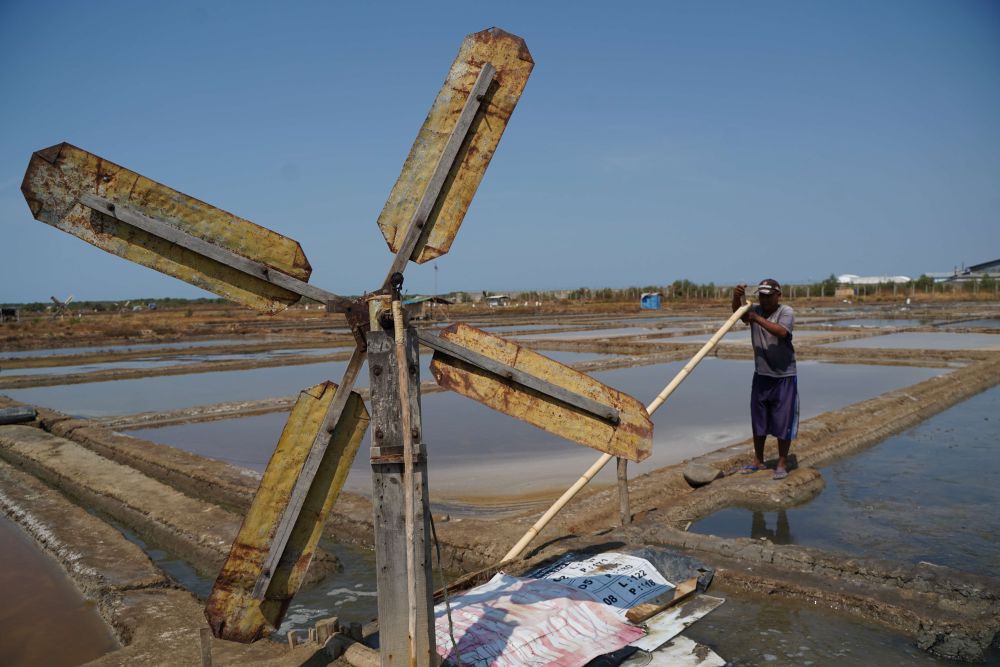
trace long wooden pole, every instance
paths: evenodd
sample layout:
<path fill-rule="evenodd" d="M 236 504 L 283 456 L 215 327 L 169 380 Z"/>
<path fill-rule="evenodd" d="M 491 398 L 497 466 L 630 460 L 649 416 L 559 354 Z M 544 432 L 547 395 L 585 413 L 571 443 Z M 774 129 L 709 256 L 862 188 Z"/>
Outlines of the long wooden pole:
<path fill-rule="evenodd" d="M 542 516 L 503 557 L 502 562 L 518 557 L 530 543 L 561 510 L 614 456 L 608 454 L 603 454 Z M 646 408 L 648 414 L 652 415 L 669 397 L 691 372 L 745 314 L 753 304 L 747 303 L 738 309 L 694 356 Z"/>
<path fill-rule="evenodd" d="M 410 410 L 409 390 L 404 321 L 401 303 L 398 298 L 392 301 L 392 309 L 396 357 L 399 380 L 399 391 L 401 422 L 401 434 L 403 442 L 403 470 L 406 553 L 409 655 L 409 665 L 416 665 L 417 650 L 416 645 L 416 617 L 417 613 L 415 560 L 414 515 L 413 444 Z"/>

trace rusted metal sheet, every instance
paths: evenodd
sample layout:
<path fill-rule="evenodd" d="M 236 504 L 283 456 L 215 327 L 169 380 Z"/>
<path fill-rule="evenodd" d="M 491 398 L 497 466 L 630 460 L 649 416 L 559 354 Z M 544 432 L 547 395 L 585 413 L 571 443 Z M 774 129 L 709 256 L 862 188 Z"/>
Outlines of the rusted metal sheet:
<path fill-rule="evenodd" d="M 21 188 L 33 216 L 39 220 L 78 237 L 108 252 L 175 277 L 257 310 L 276 312 L 299 300 L 298 294 L 181 247 L 84 205 L 79 200 L 82 194 L 89 194 L 129 207 L 236 254 L 253 260 L 302 281 L 307 281 L 311 272 L 309 263 L 297 242 L 225 211 L 193 198 L 67 143 L 62 143 L 36 152 L 32 155 Z"/>
<path fill-rule="evenodd" d="M 378 223 L 392 252 L 398 252 L 411 219 L 427 187 L 468 96 L 486 62 L 496 68 L 495 78 L 487 92 L 436 202 L 424 226 L 422 235 L 413 254 L 414 261 L 422 263 L 447 253 L 523 90 L 534 64 L 526 45 L 521 38 L 496 28 L 491 28 L 466 37 L 439 93 L 422 126 L 379 218 Z"/>
<path fill-rule="evenodd" d="M 430 369 L 439 385 L 567 439 L 615 456 L 640 462 L 651 454 L 653 426 L 643 405 L 631 396 L 607 386 L 589 376 L 516 344 L 467 325 L 459 323 L 444 329 L 440 337 L 557 386 L 615 408 L 619 411 L 620 421 L 614 424 L 541 393 L 439 352 L 435 352 Z"/>
<path fill-rule="evenodd" d="M 216 637 L 248 643 L 255 641 L 279 625 L 310 564 L 325 521 L 342 487 L 368 424 L 369 415 L 360 396 L 354 391 L 350 395 L 287 543 L 262 600 L 253 598 L 253 589 L 259 577 L 278 523 L 333 399 L 337 384 L 326 382 L 303 391 L 294 406 L 250 508 L 206 605 L 206 616 Z"/>

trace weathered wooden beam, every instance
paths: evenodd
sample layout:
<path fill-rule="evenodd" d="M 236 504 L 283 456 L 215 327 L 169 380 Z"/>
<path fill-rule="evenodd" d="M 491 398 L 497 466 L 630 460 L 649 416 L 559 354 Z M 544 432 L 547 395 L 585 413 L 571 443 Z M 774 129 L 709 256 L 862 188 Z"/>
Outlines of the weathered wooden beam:
<path fill-rule="evenodd" d="M 620 508 L 620 522 L 622 526 L 630 524 L 631 520 L 630 502 L 627 470 L 628 460 L 620 457 L 617 460 L 617 471 L 618 489 Z"/>
<path fill-rule="evenodd" d="M 261 570 L 251 595 L 258 600 L 263 598 L 298 520 L 316 476 L 325 458 L 328 447 L 331 442 L 330 436 L 338 426 L 348 401 L 352 394 L 352 389 L 365 358 L 364 352 L 356 348 L 318 429 L 314 431 L 311 446 L 278 521 Z M 353 458 L 356 448 L 347 464 L 348 469 Z"/>
<path fill-rule="evenodd" d="M 415 259 L 414 252 L 420 239 L 426 238 L 431 228 L 426 224 L 432 210 L 440 195 L 446 179 L 453 166 L 460 147 L 464 143 L 475 116 L 496 73 L 494 66 L 487 61 L 482 67 L 472 87 L 429 180 L 407 226 L 405 235 L 387 273 L 384 283 L 388 285 L 390 279 L 395 273 L 403 271 L 410 260 Z"/>
<path fill-rule="evenodd" d="M 430 368 L 439 385 L 564 438 L 609 454 L 640 462 L 651 454 L 653 426 L 645 409 L 636 399 L 599 382 L 592 377 L 508 340 L 461 323 L 445 328 L 439 336 L 440 342 L 454 344 L 447 353 L 436 351 Z M 585 409 L 572 404 L 577 395 L 602 406 L 600 416 L 594 416 L 592 404 Z M 481 356 L 499 365 L 490 370 L 481 368 Z M 610 407 L 617 411 L 618 422 L 607 419 Z M 547 385 L 560 387 L 554 399 Z M 439 341 L 421 337 L 436 345 Z"/>
<path fill-rule="evenodd" d="M 525 372 L 511 365 L 501 363 L 487 356 L 448 340 L 426 330 L 420 330 L 417 334 L 422 344 L 455 359 L 484 370 L 506 380 L 526 387 L 613 424 L 620 423 L 620 413 L 615 407 L 604 404 Z"/>
<path fill-rule="evenodd" d="M 520 38 L 495 27 L 466 36 L 439 92 L 417 135 L 397 180 L 378 219 L 378 224 L 391 250 L 402 255 L 401 261 L 427 262 L 448 252 L 525 86 L 534 64 L 525 42 Z M 453 158 L 443 161 L 449 166 L 439 194 L 434 197 L 425 216 L 415 215 L 440 165 L 462 110 L 471 99 L 479 107 Z M 469 93 L 483 74 L 484 63 L 489 63 L 496 72 L 481 101 Z M 413 253 L 400 252 L 414 218 L 425 223 Z"/>
<path fill-rule="evenodd" d="M 304 282 L 310 277 L 311 267 L 298 243 L 273 231 L 154 181 L 103 158 L 66 143 L 62 143 L 34 152 L 20 187 L 33 216 L 38 220 L 73 235 L 105 251 L 185 281 L 256 310 L 276 312 L 299 300 L 300 294 L 243 272 L 124 222 L 104 211 L 81 204 L 81 195 L 91 195 L 115 204 L 128 207 L 156 220 L 165 220 L 183 232 L 241 256 L 251 258 L 273 270 Z"/>
<path fill-rule="evenodd" d="M 326 519 L 343 485 L 368 423 L 368 414 L 359 395 L 351 391 L 332 435 L 326 427 L 326 419 L 339 393 L 334 383 L 323 383 L 302 392 L 291 413 L 228 557 L 207 601 L 205 613 L 214 634 L 219 638 L 247 643 L 255 641 L 279 625 L 309 566 Z M 303 498 L 293 490 L 303 478 L 302 471 L 315 448 L 315 439 L 324 439 L 322 460 Z M 299 500 L 297 509 L 291 513 L 295 519 L 290 535 L 280 550 L 274 549 L 277 528 L 294 500 Z M 262 596 L 254 594 L 265 568 L 267 585 Z M 278 553 L 278 560 L 264 561 L 270 550 Z"/>
<path fill-rule="evenodd" d="M 144 231 L 149 234 L 208 258 L 248 275 L 327 305 L 340 312 L 350 303 L 348 299 L 309 284 L 257 261 L 239 255 L 227 249 L 185 232 L 173 225 L 161 220 L 155 219 L 125 204 L 117 204 L 107 199 L 88 193 L 82 193 L 79 200 L 83 205 Z"/>
<path fill-rule="evenodd" d="M 373 430 L 372 453 L 374 528 L 378 592 L 379 642 L 383 666 L 411 665 L 408 600 L 407 558 L 402 420 L 399 383 L 407 381 L 410 418 L 410 434 L 415 454 L 413 464 L 413 509 L 414 597 L 417 601 L 414 627 L 415 665 L 436 664 L 433 613 L 433 584 L 431 564 L 430 511 L 427 490 L 427 461 L 420 455 L 422 432 L 420 408 L 418 342 L 412 329 L 406 329 L 406 377 L 400 378 L 393 337 L 379 330 L 367 334 Z M 376 447 L 382 454 L 376 458 Z"/>

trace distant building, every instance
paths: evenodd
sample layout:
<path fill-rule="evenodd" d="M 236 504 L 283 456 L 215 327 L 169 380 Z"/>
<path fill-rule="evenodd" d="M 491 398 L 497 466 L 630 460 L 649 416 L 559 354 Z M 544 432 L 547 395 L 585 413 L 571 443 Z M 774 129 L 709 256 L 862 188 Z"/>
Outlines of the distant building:
<path fill-rule="evenodd" d="M 510 297 L 507 295 L 488 295 L 485 300 L 491 308 L 494 307 L 504 307 L 509 305 L 510 301 Z"/>
<path fill-rule="evenodd" d="M 944 272 L 930 273 L 926 274 L 937 282 L 968 282 L 977 280 L 981 280 L 985 278 L 1000 279 L 1000 259 L 990 261 L 966 267 L 956 268 L 952 273 Z"/>
<path fill-rule="evenodd" d="M 842 285 L 874 285 L 890 283 L 902 284 L 911 282 L 913 280 L 908 276 L 899 275 L 893 276 L 860 276 L 853 274 L 844 274 L 837 277 L 838 283 Z"/>
<path fill-rule="evenodd" d="M 402 305 L 410 319 L 421 320 L 433 318 L 436 306 L 453 305 L 454 301 L 435 296 L 413 296 L 403 300 Z"/>
<path fill-rule="evenodd" d="M 660 309 L 661 305 L 661 293 L 657 292 L 649 292 L 645 293 L 642 293 L 640 297 L 640 309 L 649 309 L 653 310 Z"/>

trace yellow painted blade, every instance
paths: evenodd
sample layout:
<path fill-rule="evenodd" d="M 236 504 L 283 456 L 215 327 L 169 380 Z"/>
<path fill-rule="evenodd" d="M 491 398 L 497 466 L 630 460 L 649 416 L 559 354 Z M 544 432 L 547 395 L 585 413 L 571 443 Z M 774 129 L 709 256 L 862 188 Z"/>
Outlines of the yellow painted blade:
<path fill-rule="evenodd" d="M 216 637 L 247 643 L 260 639 L 265 633 L 278 627 L 309 566 L 325 522 L 344 483 L 369 421 L 369 415 L 359 393 L 351 393 L 330 442 L 263 600 L 253 599 L 252 593 L 268 553 L 277 526 L 338 386 L 330 381 L 301 392 L 285 426 L 250 508 L 207 602 L 205 614 Z"/>
<path fill-rule="evenodd" d="M 438 352 L 434 354 L 430 369 L 439 385 L 564 438 L 606 453 L 640 462 L 651 454 L 653 425 L 643 405 L 631 396 L 607 386 L 587 375 L 514 343 L 465 324 L 460 323 L 449 326 L 440 333 L 441 338 L 573 392 L 617 409 L 620 414 L 620 424 L 614 425 L 539 393 Z"/>
<path fill-rule="evenodd" d="M 91 194 L 137 210 L 149 217 L 163 221 L 191 235 L 306 282 L 312 270 L 299 244 L 293 240 L 163 185 L 67 143 L 62 143 L 36 152 L 32 155 L 21 188 L 33 216 L 38 220 L 74 235 L 108 252 L 175 277 L 256 310 L 276 312 L 299 300 L 299 295 L 176 245 L 85 206 L 78 201 L 81 194 Z"/>
<path fill-rule="evenodd" d="M 494 27 L 466 37 L 441 89 L 422 126 L 377 222 L 391 250 L 398 252 L 411 220 L 483 64 L 489 61 L 496 69 L 495 78 L 457 156 L 439 197 L 426 222 L 424 234 L 414 253 L 414 262 L 423 263 L 448 252 L 529 77 L 534 63 L 523 39 Z"/>

